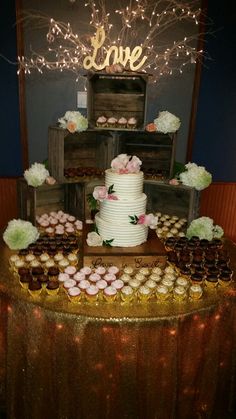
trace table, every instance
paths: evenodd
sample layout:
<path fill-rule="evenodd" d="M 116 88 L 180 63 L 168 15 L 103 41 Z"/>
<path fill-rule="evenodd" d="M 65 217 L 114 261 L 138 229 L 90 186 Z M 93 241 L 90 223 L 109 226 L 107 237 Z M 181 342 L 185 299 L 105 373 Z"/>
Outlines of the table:
<path fill-rule="evenodd" d="M 119 303 L 92 305 L 87 304 L 75 305 L 69 302 L 63 293 L 56 297 L 41 297 L 35 300 L 23 290 L 8 269 L 8 261 L 11 251 L 1 243 L 0 253 L 0 401 L 6 408 L 9 419 L 148 419 L 192 419 L 207 418 L 222 419 L 234 417 L 236 402 L 236 285 L 224 290 L 208 292 L 200 302 L 176 302 L 123 305 Z M 236 246 L 226 240 L 225 246 L 229 248 L 235 281 L 236 263 Z"/>

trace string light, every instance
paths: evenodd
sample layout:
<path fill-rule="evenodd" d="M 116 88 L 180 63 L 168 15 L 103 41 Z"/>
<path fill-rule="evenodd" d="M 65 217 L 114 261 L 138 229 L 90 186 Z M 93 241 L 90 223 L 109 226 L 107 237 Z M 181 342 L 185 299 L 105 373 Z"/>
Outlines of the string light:
<path fill-rule="evenodd" d="M 70 24 L 40 15 L 26 14 L 25 21 L 34 21 L 40 26 L 47 24 L 47 30 L 46 38 L 48 45 L 45 53 L 39 54 L 33 50 L 30 57 L 24 56 L 18 57 L 18 75 L 22 70 L 26 74 L 31 74 L 32 70 L 37 70 L 41 75 L 45 70 L 54 71 L 73 71 L 76 75 L 76 80 L 84 76 L 83 63 L 85 56 L 92 55 L 93 49 L 91 38 L 100 27 L 104 28 L 106 36 L 104 44 L 99 50 L 97 56 L 97 63 L 103 63 L 110 45 L 127 47 L 131 49 L 138 45 L 142 47 L 143 56 L 148 56 L 141 70 L 152 74 L 151 81 L 157 82 L 161 76 L 165 76 L 182 73 L 187 64 L 194 64 L 205 55 L 203 50 L 197 50 L 196 43 L 199 37 L 205 35 L 197 33 L 202 12 L 198 0 L 191 0 L 185 4 L 177 0 L 162 1 L 144 0 L 130 0 L 129 5 L 123 8 L 117 8 L 114 13 L 119 17 L 120 21 L 111 22 L 110 19 L 115 15 L 106 10 L 107 0 L 99 0 L 99 8 L 93 0 L 87 0 L 83 7 L 90 9 L 90 18 L 88 32 L 80 35 L 74 32 Z M 166 34 L 174 33 L 174 27 L 181 24 L 186 32 L 181 40 L 169 41 L 168 49 L 164 44 L 167 38 Z"/>

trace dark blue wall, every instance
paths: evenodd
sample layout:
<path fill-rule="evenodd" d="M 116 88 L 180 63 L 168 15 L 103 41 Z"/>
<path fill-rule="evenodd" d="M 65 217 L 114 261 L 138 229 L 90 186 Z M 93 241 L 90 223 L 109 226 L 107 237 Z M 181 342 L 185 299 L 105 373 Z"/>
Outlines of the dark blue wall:
<path fill-rule="evenodd" d="M 197 117 L 197 123 L 193 151 L 192 161 L 205 166 L 213 175 L 213 181 L 236 182 L 236 22 L 236 4 L 235 0 L 220 1 L 218 0 L 208 0 L 208 16 L 213 22 L 213 34 L 209 34 L 206 38 L 206 49 L 210 56 L 210 60 L 207 60 L 202 70 L 202 78 L 201 83 Z"/>
<path fill-rule="evenodd" d="M 0 176 L 17 176 L 22 174 L 22 157 L 20 139 L 19 108 L 17 67 L 10 64 L 0 57 L 0 97 L 1 101 L 0 124 L 0 143 L 1 147 L 0 158 Z M 4 12 L 4 16 L 1 17 L 0 34 L 0 53 L 11 61 L 16 62 L 17 53 L 16 40 L 16 31 L 15 0 L 2 0 L 1 7 Z"/>

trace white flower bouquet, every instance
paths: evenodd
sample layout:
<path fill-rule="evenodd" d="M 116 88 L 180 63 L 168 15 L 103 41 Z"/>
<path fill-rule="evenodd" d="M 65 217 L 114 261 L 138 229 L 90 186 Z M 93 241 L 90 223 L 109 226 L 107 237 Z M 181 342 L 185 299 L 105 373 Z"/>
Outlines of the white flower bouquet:
<path fill-rule="evenodd" d="M 200 238 L 201 239 L 206 239 L 210 241 L 214 238 L 221 238 L 224 234 L 224 232 L 222 228 L 218 225 L 214 225 L 214 223 L 212 219 L 208 217 L 203 216 L 192 221 L 189 226 L 186 233 L 186 237 L 190 239 L 192 236 L 196 236 Z"/>
<path fill-rule="evenodd" d="M 25 170 L 24 175 L 24 177 L 29 185 L 35 187 L 37 187 L 43 184 L 49 176 L 49 172 L 48 171 L 43 164 L 39 163 L 35 163 L 27 170 Z"/>
<path fill-rule="evenodd" d="M 14 219 L 9 221 L 8 225 L 6 229 L 3 234 L 3 239 L 10 249 L 14 250 L 18 250 L 27 248 L 30 244 L 35 242 L 38 239 L 39 235 L 37 228 L 32 225 L 29 221 L 25 221 L 20 219 Z"/>
<path fill-rule="evenodd" d="M 70 133 L 81 132 L 87 130 L 88 126 L 88 120 L 78 111 L 67 111 L 63 117 L 58 119 L 59 125 L 62 128 L 67 129 Z"/>
<path fill-rule="evenodd" d="M 165 133 L 171 133 L 175 132 L 179 129 L 181 124 L 180 119 L 171 113 L 167 111 L 163 111 L 159 112 L 158 116 L 154 121 L 155 126 L 157 127 L 157 131 L 160 132 L 167 134 Z"/>
<path fill-rule="evenodd" d="M 203 190 L 204 189 L 209 186 L 212 181 L 212 175 L 202 166 L 198 166 L 197 164 L 193 163 L 189 163 L 185 165 L 186 170 L 184 172 L 180 173 L 179 178 L 182 183 L 183 184 L 187 186 L 193 187 L 199 191 Z"/>

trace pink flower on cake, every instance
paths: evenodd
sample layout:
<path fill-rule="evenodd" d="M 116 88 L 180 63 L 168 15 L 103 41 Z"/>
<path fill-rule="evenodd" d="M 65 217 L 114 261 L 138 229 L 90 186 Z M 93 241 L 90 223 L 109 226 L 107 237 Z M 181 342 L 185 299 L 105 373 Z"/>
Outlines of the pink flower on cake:
<path fill-rule="evenodd" d="M 94 189 L 93 193 L 93 197 L 97 200 L 101 202 L 106 199 L 108 198 L 108 191 L 106 187 L 104 186 L 96 186 Z"/>
<path fill-rule="evenodd" d="M 129 216 L 131 225 L 132 224 L 142 224 L 147 226 L 151 229 L 155 229 L 157 226 L 158 221 L 158 217 L 151 213 L 149 214 L 141 214 L 138 218 L 136 215 L 132 216 Z"/>
<path fill-rule="evenodd" d="M 127 164 L 126 169 L 127 169 L 129 173 L 138 173 L 140 171 L 140 167 L 142 163 L 140 159 L 136 156 L 133 156 L 131 160 L 130 159 L 128 163 Z"/>
<path fill-rule="evenodd" d="M 107 199 L 110 200 L 118 200 L 118 197 L 114 195 L 110 194 L 109 193 Z"/>
<path fill-rule="evenodd" d="M 122 170 L 125 170 L 130 158 L 131 157 L 126 154 L 121 154 L 116 157 L 116 158 L 112 160 L 111 165 L 111 167 L 113 170 L 118 172 Z"/>

